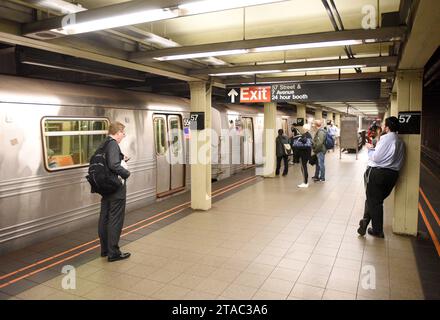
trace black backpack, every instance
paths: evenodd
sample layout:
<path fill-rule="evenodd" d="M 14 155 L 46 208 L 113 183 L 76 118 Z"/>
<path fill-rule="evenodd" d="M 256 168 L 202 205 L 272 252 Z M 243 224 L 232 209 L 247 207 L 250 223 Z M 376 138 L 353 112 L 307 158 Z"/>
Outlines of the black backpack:
<path fill-rule="evenodd" d="M 91 158 L 89 165 L 88 174 L 86 177 L 91 186 L 91 193 L 97 193 L 103 196 L 108 195 L 114 193 L 122 186 L 122 182 L 119 180 L 118 176 L 111 171 L 108 166 L 106 156 L 106 150 L 108 143 L 112 140 L 107 140 L 97 149 Z"/>

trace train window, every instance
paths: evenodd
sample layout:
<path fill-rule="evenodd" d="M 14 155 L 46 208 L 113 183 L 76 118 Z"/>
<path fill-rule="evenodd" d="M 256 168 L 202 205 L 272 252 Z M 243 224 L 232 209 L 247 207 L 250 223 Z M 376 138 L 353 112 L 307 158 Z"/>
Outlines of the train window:
<path fill-rule="evenodd" d="M 170 138 L 171 146 L 171 150 L 174 156 L 178 157 L 180 152 L 182 151 L 182 144 L 181 131 L 179 118 L 174 116 L 170 116 L 169 119 Z"/>
<path fill-rule="evenodd" d="M 103 140 L 107 137 L 109 123 L 107 119 L 98 119 L 94 118 L 86 119 L 58 118 L 43 118 L 44 147 L 46 168 L 51 171 L 55 171 L 61 169 L 72 168 L 87 165 L 90 158 Z"/>
<path fill-rule="evenodd" d="M 164 155 L 167 150 L 166 131 L 166 126 L 165 119 L 161 117 L 155 117 L 153 121 L 154 127 L 155 144 L 156 148 L 156 153 L 159 155 Z"/>

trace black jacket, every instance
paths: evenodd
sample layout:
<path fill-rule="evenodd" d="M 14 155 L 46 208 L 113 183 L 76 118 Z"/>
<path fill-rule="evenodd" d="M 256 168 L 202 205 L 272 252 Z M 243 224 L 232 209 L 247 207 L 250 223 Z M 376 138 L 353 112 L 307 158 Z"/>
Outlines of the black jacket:
<path fill-rule="evenodd" d="M 287 136 L 283 135 L 282 136 L 278 135 L 276 139 L 276 156 L 279 157 L 286 156 L 284 146 L 284 144 L 289 144 L 289 142 Z"/>
<path fill-rule="evenodd" d="M 300 157 L 306 160 L 309 160 L 311 157 L 311 152 L 312 148 L 306 148 L 304 149 L 295 149 L 295 150 L 297 153 L 298 157 Z M 303 143 L 306 143 L 307 138 L 308 139 L 312 140 L 312 137 L 310 133 L 309 132 L 305 132 L 299 139 L 301 139 Z"/>
<path fill-rule="evenodd" d="M 121 151 L 119 145 L 116 140 L 115 140 L 109 136 L 105 139 L 111 141 L 107 145 L 106 150 L 106 154 L 107 164 L 109 168 L 114 174 L 119 176 L 123 179 L 126 180 L 130 175 L 130 172 L 121 166 L 121 161 L 125 158 Z M 126 186 L 124 182 L 120 189 L 113 194 L 105 197 L 107 198 L 118 199 L 125 198 L 126 194 Z"/>

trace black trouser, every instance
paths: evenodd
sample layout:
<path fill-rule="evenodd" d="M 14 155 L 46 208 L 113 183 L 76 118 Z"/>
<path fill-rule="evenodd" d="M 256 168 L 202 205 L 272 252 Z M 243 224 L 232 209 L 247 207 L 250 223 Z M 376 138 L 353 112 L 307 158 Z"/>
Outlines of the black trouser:
<path fill-rule="evenodd" d="M 374 168 L 368 167 L 364 175 L 364 180 L 366 184 L 366 197 L 364 213 L 364 219 L 368 225 L 370 221 L 372 221 L 373 231 L 377 233 L 383 232 L 383 202 L 390 194 L 397 181 L 399 173 L 396 171 L 390 169 Z"/>
<path fill-rule="evenodd" d="M 118 198 L 116 199 L 103 197 L 101 201 L 101 209 L 98 229 L 101 246 L 101 253 L 105 253 L 110 257 L 120 256 L 121 252 L 118 245 L 123 225 L 125 214 L 126 198 Z"/>
<path fill-rule="evenodd" d="M 306 184 L 308 183 L 308 169 L 307 165 L 309 160 L 309 157 L 305 154 L 301 154 L 300 156 L 302 167 L 301 167 L 303 175 L 305 185 Z"/>
<path fill-rule="evenodd" d="M 279 175 L 281 166 L 281 160 L 284 160 L 284 168 L 283 175 L 286 175 L 288 172 L 288 156 L 286 155 L 284 156 L 277 156 L 277 160 L 276 175 Z"/>

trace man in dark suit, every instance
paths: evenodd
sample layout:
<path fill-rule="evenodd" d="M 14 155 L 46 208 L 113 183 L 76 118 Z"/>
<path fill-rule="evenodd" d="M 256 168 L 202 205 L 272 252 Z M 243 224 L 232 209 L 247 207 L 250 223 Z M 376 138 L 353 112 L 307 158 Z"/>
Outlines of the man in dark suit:
<path fill-rule="evenodd" d="M 126 201 L 126 179 L 130 176 L 130 172 L 123 167 L 124 161 L 128 160 L 121 152 L 119 144 L 125 136 L 125 126 L 119 122 L 112 122 L 109 128 L 109 135 L 103 143 L 107 143 L 105 153 L 108 166 L 111 172 L 119 177 L 121 184 L 118 190 L 111 194 L 102 197 L 101 204 L 101 209 L 98 229 L 101 246 L 101 257 L 108 257 L 108 261 L 111 262 L 125 259 L 129 257 L 131 253 L 122 253 L 118 245 L 124 221 Z"/>

